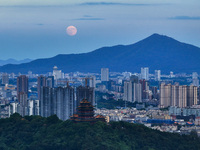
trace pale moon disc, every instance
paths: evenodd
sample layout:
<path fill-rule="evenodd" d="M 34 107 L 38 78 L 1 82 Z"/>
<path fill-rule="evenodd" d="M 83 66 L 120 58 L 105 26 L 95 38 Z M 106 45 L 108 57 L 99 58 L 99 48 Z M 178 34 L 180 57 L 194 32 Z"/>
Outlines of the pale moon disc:
<path fill-rule="evenodd" d="M 67 34 L 71 36 L 72 36 L 76 35 L 77 31 L 76 27 L 74 26 L 68 26 L 66 30 Z"/>

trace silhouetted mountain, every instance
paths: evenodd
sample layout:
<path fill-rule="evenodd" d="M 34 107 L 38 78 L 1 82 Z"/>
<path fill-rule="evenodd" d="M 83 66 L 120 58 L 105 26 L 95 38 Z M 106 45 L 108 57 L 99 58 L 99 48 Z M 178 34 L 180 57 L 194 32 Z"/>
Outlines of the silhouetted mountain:
<path fill-rule="evenodd" d="M 8 59 L 6 60 L 0 60 L 0 66 L 2 66 L 8 64 L 16 64 L 27 63 L 33 60 L 29 59 L 19 60 L 12 59 Z"/>
<path fill-rule="evenodd" d="M 111 72 L 112 71 L 120 72 L 124 71 L 139 72 L 141 67 L 149 67 L 151 72 L 159 68 L 163 73 L 169 73 L 169 71 L 180 72 L 185 72 L 190 73 L 194 71 L 200 72 L 200 48 L 193 46 L 188 44 L 182 43 L 169 37 L 157 34 L 154 34 L 149 37 L 145 39 L 134 44 L 125 46 L 123 45 L 119 45 L 111 47 L 104 47 L 88 53 L 76 54 L 61 54 L 51 58 L 43 59 L 39 59 L 26 63 L 18 65 L 7 65 L 0 67 L 0 72 L 4 72 L 27 73 L 30 69 L 35 73 L 45 73 L 51 71 L 54 65 L 65 72 L 73 72 L 77 71 L 84 72 L 100 72 L 100 68 L 105 67 L 109 68 Z"/>

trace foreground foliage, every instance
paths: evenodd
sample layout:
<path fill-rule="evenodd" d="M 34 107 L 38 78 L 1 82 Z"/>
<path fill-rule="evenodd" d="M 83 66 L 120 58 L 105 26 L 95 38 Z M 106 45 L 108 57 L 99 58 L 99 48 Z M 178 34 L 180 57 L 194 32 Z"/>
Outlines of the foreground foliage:
<path fill-rule="evenodd" d="M 18 114 L 13 114 L 10 118 L 6 119 L 0 119 L 0 149 L 3 150 L 17 150 L 15 149 L 24 150 L 81 150 L 136 150 L 140 149 L 145 150 L 183 150 L 187 149 L 194 150 L 200 149 L 200 139 L 195 135 L 197 134 L 192 134 L 189 136 L 184 135 L 182 136 L 178 134 L 164 133 L 156 130 L 152 130 L 142 125 L 132 124 L 124 122 L 112 122 L 108 125 L 102 122 L 98 122 L 94 124 L 84 123 L 74 123 L 70 121 L 62 121 L 58 119 L 56 115 L 46 118 L 38 116 L 27 116 L 23 118 Z"/>

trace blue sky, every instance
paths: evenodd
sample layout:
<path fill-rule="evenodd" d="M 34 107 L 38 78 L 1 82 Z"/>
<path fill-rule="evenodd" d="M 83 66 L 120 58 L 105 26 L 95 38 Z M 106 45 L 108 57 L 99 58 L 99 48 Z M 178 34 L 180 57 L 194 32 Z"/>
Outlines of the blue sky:
<path fill-rule="evenodd" d="M 149 36 L 154 33 L 163 34 L 174 38 L 180 41 L 198 46 L 200 47 L 200 0 L 173 0 L 175 1 L 167 0 L 108 0 L 104 1 L 98 0 L 76 0 L 75 2 L 71 0 L 0 0 L 0 50 L 1 52 L 0 59 L 9 59 L 7 58 L 22 59 L 29 58 L 31 59 L 51 57 L 59 54 L 82 53 L 91 51 L 104 46 L 111 46 L 121 44 L 125 45 L 134 43 Z M 68 36 L 65 31 L 67 27 L 71 25 L 77 26 L 78 31 L 76 36 Z"/>

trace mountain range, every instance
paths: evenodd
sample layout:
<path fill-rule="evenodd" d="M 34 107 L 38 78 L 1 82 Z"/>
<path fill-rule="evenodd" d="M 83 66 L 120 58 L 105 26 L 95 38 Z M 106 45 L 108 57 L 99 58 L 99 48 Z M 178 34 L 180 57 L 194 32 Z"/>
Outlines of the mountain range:
<path fill-rule="evenodd" d="M 50 58 L 41 59 L 37 59 L 27 63 L 19 64 L 8 64 L 0 67 L 0 72 L 5 72 L 12 73 L 10 72 L 19 73 L 27 73 L 30 69 L 34 73 L 42 73 L 51 72 L 55 65 L 64 72 L 73 72 L 77 71 L 84 72 L 100 72 L 100 69 L 104 67 L 108 68 L 112 72 L 121 72 L 125 71 L 136 72 L 140 72 L 141 67 L 149 67 L 151 73 L 155 70 L 160 70 L 164 73 L 168 73 L 173 70 L 175 73 L 179 73 L 186 72 L 184 73 L 200 72 L 200 48 L 192 45 L 180 42 L 170 37 L 164 35 L 154 34 L 134 44 L 128 45 L 120 45 L 109 47 L 103 47 L 98 49 L 91 52 L 78 54 L 60 54 L 54 57 Z"/>
<path fill-rule="evenodd" d="M 0 66 L 2 66 L 8 64 L 16 64 L 27 63 L 33 60 L 29 59 L 25 59 L 21 60 L 10 59 L 12 58 L 5 60 L 0 60 Z"/>

